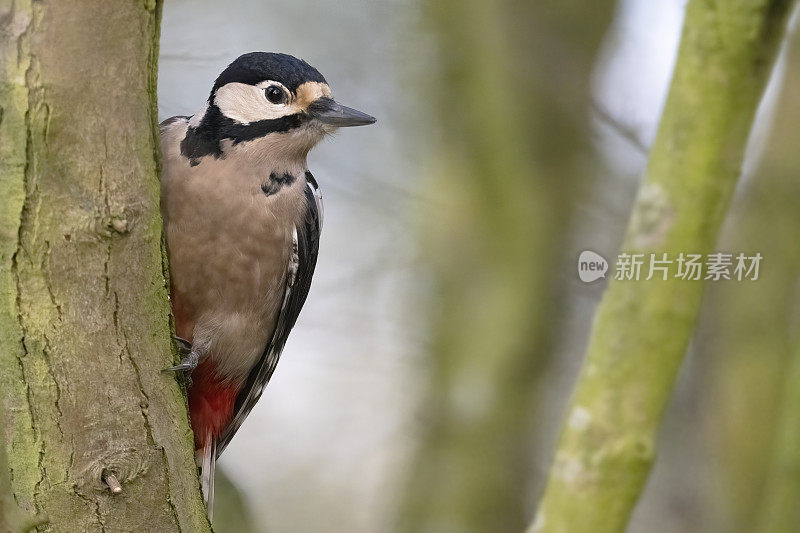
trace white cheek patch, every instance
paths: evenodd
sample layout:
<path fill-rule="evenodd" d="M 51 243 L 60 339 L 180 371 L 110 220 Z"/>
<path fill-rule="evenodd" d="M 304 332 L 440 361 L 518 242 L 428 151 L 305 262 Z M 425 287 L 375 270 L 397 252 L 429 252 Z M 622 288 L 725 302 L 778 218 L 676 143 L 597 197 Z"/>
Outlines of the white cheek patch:
<path fill-rule="evenodd" d="M 283 86 L 276 82 L 264 82 L 256 86 L 236 82 L 232 82 L 218 88 L 214 98 L 214 102 L 223 114 L 237 122 L 245 124 L 262 120 L 276 119 L 299 112 L 298 108 L 291 102 L 284 104 L 273 104 L 265 96 L 264 87 L 271 85 Z"/>

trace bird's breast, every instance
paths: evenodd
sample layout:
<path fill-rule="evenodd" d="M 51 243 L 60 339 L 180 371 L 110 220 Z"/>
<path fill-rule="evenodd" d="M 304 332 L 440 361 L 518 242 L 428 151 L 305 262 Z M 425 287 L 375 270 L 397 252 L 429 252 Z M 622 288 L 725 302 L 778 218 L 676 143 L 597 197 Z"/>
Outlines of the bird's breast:
<path fill-rule="evenodd" d="M 203 358 L 212 358 L 220 376 L 240 383 L 261 355 L 273 331 L 284 293 L 286 270 L 291 251 L 294 228 L 300 216 L 305 182 L 301 173 L 295 180 L 293 172 L 258 172 L 230 161 L 205 158 L 201 164 L 193 167 L 186 166 L 173 174 L 165 167 L 163 190 L 164 214 L 174 298 L 180 305 L 180 316 L 175 312 L 179 335 L 188 336 Z"/>

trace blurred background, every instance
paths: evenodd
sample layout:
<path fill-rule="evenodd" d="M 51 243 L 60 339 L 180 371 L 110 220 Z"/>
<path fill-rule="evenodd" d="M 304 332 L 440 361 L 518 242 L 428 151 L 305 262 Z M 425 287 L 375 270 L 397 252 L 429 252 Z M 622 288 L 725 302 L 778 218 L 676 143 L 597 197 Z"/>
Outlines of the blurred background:
<path fill-rule="evenodd" d="M 192 114 L 201 108 L 218 73 L 241 53 L 258 50 L 287 52 L 307 60 L 326 76 L 338 101 L 379 117 L 377 125 L 343 131 L 311 152 L 309 166 L 323 189 L 326 219 L 313 289 L 269 387 L 219 463 L 229 482 L 219 481 L 216 532 L 519 531 L 530 521 L 543 486 L 566 404 L 582 360 L 594 311 L 607 282 L 581 283 L 575 266 L 581 250 L 594 250 L 614 262 L 665 99 L 679 40 L 685 1 L 612 0 L 549 2 L 454 0 L 322 0 L 318 2 L 171 0 L 164 6 L 159 73 L 159 118 Z M 777 502 L 800 495 L 800 458 L 792 455 L 792 421 L 800 417 L 800 371 L 796 335 L 800 241 L 798 122 L 800 118 L 800 44 L 790 34 L 769 85 L 750 140 L 743 177 L 718 250 L 763 254 L 759 281 L 708 284 L 702 316 L 661 431 L 657 462 L 630 526 L 630 532 L 757 531 Z"/>

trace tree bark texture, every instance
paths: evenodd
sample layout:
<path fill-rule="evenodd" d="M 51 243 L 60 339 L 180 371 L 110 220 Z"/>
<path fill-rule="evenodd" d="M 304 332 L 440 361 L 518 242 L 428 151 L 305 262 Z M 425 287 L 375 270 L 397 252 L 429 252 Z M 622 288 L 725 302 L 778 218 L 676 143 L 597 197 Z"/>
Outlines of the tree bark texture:
<path fill-rule="evenodd" d="M 575 392 L 532 532 L 623 532 L 654 459 L 655 433 L 697 319 L 704 283 L 673 278 L 663 282 L 658 275 L 650 281 L 611 281 L 597 313 L 583 370 Z M 746 140 L 793 2 L 785 0 L 690 0 L 670 91 L 649 161 L 647 175 L 638 195 L 622 249 L 629 253 L 670 253 L 711 253 L 740 172 Z"/>
<path fill-rule="evenodd" d="M 52 0 L 0 0 L 1 51 L 0 92 L 0 399 L 5 416 L 4 439 L 14 500 L 24 512 L 47 517 L 46 531 L 210 531 L 199 491 L 184 397 L 174 378 L 161 372 L 173 359 L 159 205 L 156 81 L 161 1 L 153 0 L 59 2 Z M 124 492 L 113 496 L 102 480 L 108 473 L 118 477 Z"/>

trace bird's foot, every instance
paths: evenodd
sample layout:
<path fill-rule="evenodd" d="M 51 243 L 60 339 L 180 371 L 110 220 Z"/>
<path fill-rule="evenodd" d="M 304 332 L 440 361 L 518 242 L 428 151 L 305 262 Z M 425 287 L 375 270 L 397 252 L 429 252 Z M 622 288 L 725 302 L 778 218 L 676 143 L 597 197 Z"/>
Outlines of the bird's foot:
<path fill-rule="evenodd" d="M 172 337 L 176 345 L 178 352 L 182 355 L 187 355 L 191 352 L 192 348 L 192 344 L 187 340 L 177 336 Z"/>
<path fill-rule="evenodd" d="M 190 351 L 186 356 L 182 358 L 179 364 L 171 367 L 166 368 L 165 371 L 180 372 L 185 372 L 189 374 L 196 368 L 199 362 L 199 356 L 196 352 Z"/>
<path fill-rule="evenodd" d="M 183 356 L 179 364 L 162 370 L 165 372 L 172 372 L 176 374 L 183 374 L 188 389 L 192 383 L 191 374 L 198 365 L 199 361 L 199 354 L 192 349 L 191 343 L 179 337 L 173 337 L 177 346 L 178 352 Z"/>

